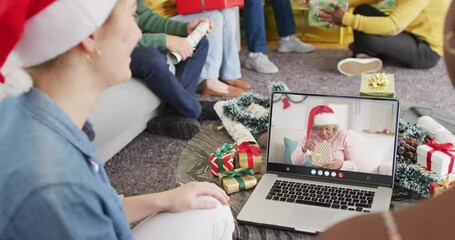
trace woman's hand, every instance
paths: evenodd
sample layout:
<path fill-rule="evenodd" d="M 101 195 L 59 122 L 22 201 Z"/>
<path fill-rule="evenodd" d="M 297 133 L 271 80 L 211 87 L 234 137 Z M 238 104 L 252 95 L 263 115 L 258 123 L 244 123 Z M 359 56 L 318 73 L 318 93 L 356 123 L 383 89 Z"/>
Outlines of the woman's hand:
<path fill-rule="evenodd" d="M 328 24 L 340 26 L 342 25 L 342 20 L 345 13 L 345 11 L 339 7 L 336 3 L 332 3 L 332 5 L 334 8 L 334 10 L 333 10 L 326 8 L 320 9 L 325 13 L 318 14 L 320 21 L 325 21 L 330 23 Z"/>
<path fill-rule="evenodd" d="M 166 42 L 167 46 L 166 47 L 170 52 L 174 52 L 180 55 L 181 56 L 183 61 L 192 56 L 193 52 L 193 48 L 187 40 L 186 38 L 170 35 L 166 35 Z"/>
<path fill-rule="evenodd" d="M 312 140 L 307 140 L 304 145 L 302 149 L 305 154 L 308 150 L 314 151 L 313 150 L 315 149 L 316 145 L 316 143 Z"/>
<path fill-rule="evenodd" d="M 333 160 L 329 163 L 328 163 L 323 166 L 324 168 L 333 169 L 340 169 L 343 165 L 343 160 L 335 159 Z"/>
<path fill-rule="evenodd" d="M 167 211 L 174 212 L 180 212 L 195 209 L 209 209 L 214 208 L 218 205 L 215 200 L 200 198 L 202 196 L 211 196 L 218 200 L 222 205 L 228 205 L 229 198 L 225 192 L 215 184 L 206 182 L 191 182 L 174 189 L 164 192 L 165 197 L 169 204 Z"/>
<path fill-rule="evenodd" d="M 214 21 L 208 18 L 194 18 L 188 25 L 188 34 L 191 34 L 198 25 L 198 24 L 202 22 L 209 21 L 209 28 L 205 36 L 208 37 L 215 24 L 214 25 Z"/>

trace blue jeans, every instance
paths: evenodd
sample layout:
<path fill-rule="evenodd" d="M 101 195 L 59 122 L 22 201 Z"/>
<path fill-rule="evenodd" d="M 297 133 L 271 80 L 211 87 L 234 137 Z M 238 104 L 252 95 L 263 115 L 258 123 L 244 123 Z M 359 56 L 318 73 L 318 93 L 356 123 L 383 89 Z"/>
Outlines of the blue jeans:
<path fill-rule="evenodd" d="M 245 31 L 248 48 L 249 52 L 267 52 L 267 46 L 265 30 L 264 13 L 263 0 L 245 0 L 245 5 L 243 11 Z M 293 13 L 291 4 L 289 0 L 271 0 L 274 12 L 278 33 L 280 37 L 284 37 L 296 34 L 296 30 Z"/>
<path fill-rule="evenodd" d="M 201 73 L 201 80 L 208 79 L 218 79 L 232 80 L 241 78 L 241 70 L 239 56 L 236 43 L 237 22 L 236 15 L 237 7 L 228 9 L 209 11 L 186 15 L 176 15 L 170 19 L 185 22 L 189 22 L 196 18 L 206 17 L 214 21 L 215 25 L 207 39 L 209 42 L 209 47 L 207 59 Z"/>
<path fill-rule="evenodd" d="M 196 47 L 192 56 L 185 61 L 183 61 L 176 65 L 176 71 L 175 75 L 170 72 L 167 62 L 167 51 L 161 51 L 155 48 L 143 47 L 138 47 L 133 50 L 130 67 L 132 72 L 133 77 L 143 79 L 148 88 L 158 96 L 163 101 L 184 117 L 197 119 L 201 112 L 201 106 L 195 95 L 201 70 L 206 60 L 208 48 L 208 42 L 204 37 Z"/>

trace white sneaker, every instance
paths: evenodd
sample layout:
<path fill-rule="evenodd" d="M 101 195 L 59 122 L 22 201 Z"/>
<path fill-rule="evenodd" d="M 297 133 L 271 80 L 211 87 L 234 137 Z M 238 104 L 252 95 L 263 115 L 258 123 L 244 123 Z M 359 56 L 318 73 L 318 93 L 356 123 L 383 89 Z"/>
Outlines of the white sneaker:
<path fill-rule="evenodd" d="M 380 70 L 381 70 L 383 64 L 381 59 L 377 58 L 347 58 L 338 62 L 337 67 L 338 71 L 343 74 L 349 76 L 359 75 L 365 73 L 369 73 L 376 72 Z"/>
<path fill-rule="evenodd" d="M 267 74 L 276 73 L 279 71 L 277 66 L 272 62 L 269 60 L 268 56 L 262 53 L 263 52 L 258 52 L 256 53 L 249 53 L 247 58 L 243 60 L 243 66 L 249 69 L 251 69 L 257 72 Z"/>
<path fill-rule="evenodd" d="M 278 51 L 282 53 L 294 52 L 301 53 L 306 53 L 314 51 L 316 49 L 315 46 L 303 42 L 299 39 L 293 35 L 288 37 L 282 38 L 279 39 L 279 44 L 277 50 Z"/>

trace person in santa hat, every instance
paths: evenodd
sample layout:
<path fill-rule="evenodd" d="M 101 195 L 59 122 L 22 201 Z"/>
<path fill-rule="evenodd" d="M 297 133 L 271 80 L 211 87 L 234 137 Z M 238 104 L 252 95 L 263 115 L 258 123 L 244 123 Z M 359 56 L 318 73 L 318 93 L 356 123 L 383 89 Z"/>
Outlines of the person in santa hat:
<path fill-rule="evenodd" d="M 3 98 L 0 102 L 0 239 L 134 239 L 129 223 L 154 215 L 140 226 L 146 226 L 147 238 L 162 239 L 227 239 L 232 237 L 234 226 L 227 195 L 217 185 L 206 183 L 190 183 L 169 191 L 132 197 L 119 197 L 108 181 L 108 177 L 92 143 L 94 133 L 88 117 L 98 97 L 104 89 L 131 78 L 130 55 L 142 34 L 136 24 L 136 0 L 36 0 L 20 1 L 0 0 L 0 94 Z M 141 239 L 144 227 L 140 227 L 134 237 Z M 171 216 L 160 212 L 182 212 Z M 193 209 L 211 209 L 206 211 L 187 211 Z"/>
<path fill-rule="evenodd" d="M 308 118 L 307 135 L 302 139 L 297 147 L 292 154 L 291 157 L 293 164 L 300 165 L 312 166 L 311 161 L 311 154 L 316 148 L 317 144 L 327 142 L 331 144 L 332 161 L 324 164 L 322 167 L 330 169 L 338 169 L 356 171 L 358 167 L 358 161 L 356 157 L 352 136 L 348 130 L 340 129 L 338 124 L 336 115 L 332 109 L 325 105 L 317 105 L 311 109 Z"/>

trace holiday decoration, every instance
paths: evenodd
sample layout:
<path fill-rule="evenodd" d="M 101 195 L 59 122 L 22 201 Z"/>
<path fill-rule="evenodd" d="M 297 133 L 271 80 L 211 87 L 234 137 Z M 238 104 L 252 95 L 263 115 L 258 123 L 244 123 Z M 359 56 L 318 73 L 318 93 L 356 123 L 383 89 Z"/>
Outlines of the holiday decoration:
<path fill-rule="evenodd" d="M 395 83 L 394 74 L 375 73 L 377 74 L 362 74 L 361 78 L 360 91 L 360 95 L 363 96 L 390 97 L 395 97 Z"/>
<path fill-rule="evenodd" d="M 412 123 L 408 123 L 402 119 L 400 119 L 399 122 L 399 129 L 400 137 L 405 138 L 413 138 L 417 140 L 421 144 L 425 143 L 425 140 L 427 137 L 426 133 L 423 130 L 418 124 Z"/>
<path fill-rule="evenodd" d="M 218 175 L 220 182 L 222 186 L 226 192 L 228 194 L 236 192 L 243 191 L 254 188 L 257 184 L 257 180 L 252 169 L 248 168 L 238 168 L 240 169 L 231 170 L 226 172 L 222 172 Z"/>
<path fill-rule="evenodd" d="M 231 144 L 224 143 L 221 147 L 214 150 L 212 152 L 209 157 L 210 164 L 211 170 L 213 176 L 218 176 L 219 172 L 227 171 L 230 170 L 234 169 L 234 159 L 236 152 L 236 151 Z"/>
<path fill-rule="evenodd" d="M 347 12 L 348 8 L 348 1 L 344 0 L 310 0 L 308 18 L 309 26 L 316 26 L 329 27 L 331 26 L 329 22 L 321 21 L 320 22 L 319 14 L 324 14 L 324 12 L 320 9 L 329 9 L 334 10 L 333 3 L 335 3 L 342 9 L 346 12 Z"/>
<path fill-rule="evenodd" d="M 249 168 L 253 169 L 255 173 L 261 173 L 262 160 L 262 156 L 261 149 L 258 144 L 251 144 L 247 142 L 244 142 L 235 148 L 239 149 L 238 150 L 239 163 L 240 167 Z"/>
<path fill-rule="evenodd" d="M 421 145 L 417 147 L 417 163 L 425 167 L 429 170 L 436 173 L 441 176 L 451 173 L 454 171 L 455 150 L 453 145 L 450 143 L 439 143 L 433 140 L 429 140 L 427 144 Z"/>
<path fill-rule="evenodd" d="M 198 26 L 193 30 L 194 31 L 185 38 L 194 49 L 200 41 L 207 33 L 210 29 L 210 25 L 209 21 L 203 21 L 198 24 Z M 175 65 L 179 63 L 182 59 L 182 58 L 178 53 L 174 52 L 169 52 L 168 55 L 169 60 L 170 59 L 171 63 Z M 184 0 L 187 1 L 189 0 Z"/>
<path fill-rule="evenodd" d="M 397 161 L 396 166 L 395 179 L 395 183 L 397 186 L 412 190 L 424 197 L 429 197 L 429 186 L 431 182 L 437 182 L 442 180 L 442 177 L 432 172 L 428 171 L 423 167 L 418 165 L 402 163 Z"/>
<path fill-rule="evenodd" d="M 244 125 L 246 129 L 254 134 L 261 133 L 266 131 L 268 127 L 269 114 L 261 114 L 260 116 L 247 112 L 246 109 L 252 104 L 260 105 L 266 109 L 270 109 L 270 103 L 268 98 L 255 94 L 247 92 L 238 97 L 225 102 L 223 108 L 223 113 L 227 118 L 240 123 Z"/>
<path fill-rule="evenodd" d="M 397 153 L 397 160 L 408 164 L 413 164 L 417 163 L 417 155 L 416 150 L 418 145 L 420 145 L 420 142 L 415 139 L 411 138 L 402 138 L 398 140 Z"/>
<path fill-rule="evenodd" d="M 455 186 L 455 182 L 453 181 L 451 181 L 450 176 L 448 176 L 442 181 L 430 183 L 430 197 L 435 197 L 445 192 L 452 187 Z"/>
<path fill-rule="evenodd" d="M 243 6 L 244 4 L 244 0 L 176 0 L 177 13 L 181 15 L 196 13 L 202 12 L 205 11 L 216 10 L 234 7 L 237 6 Z"/>

